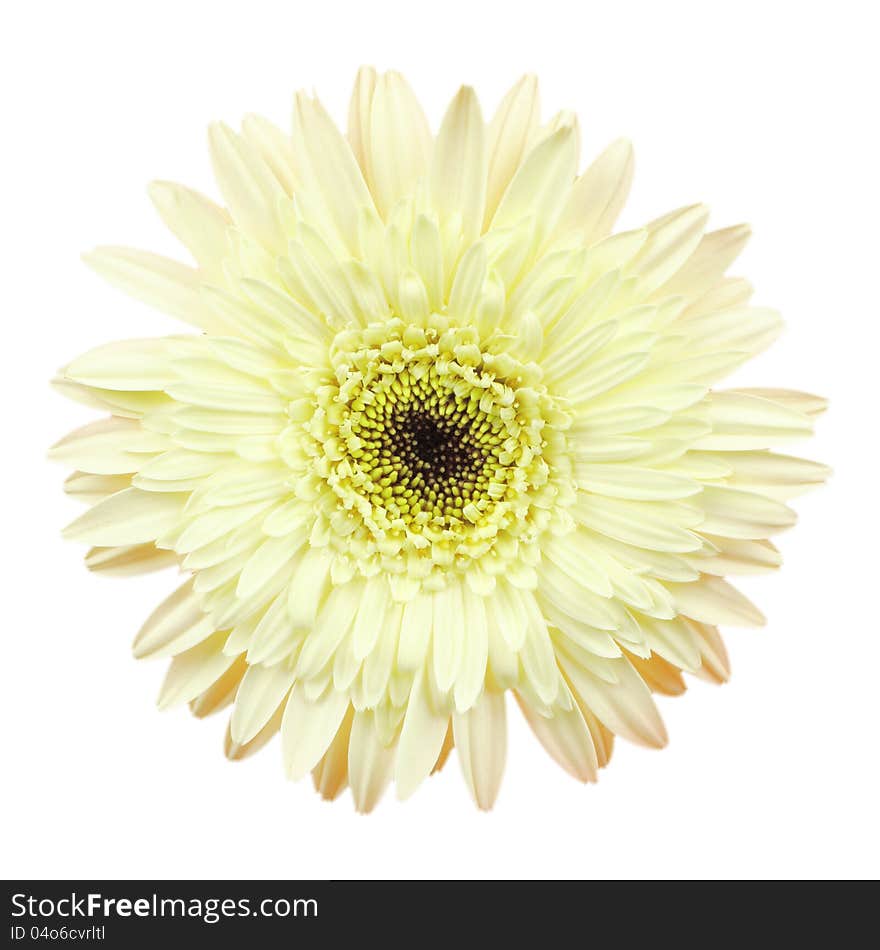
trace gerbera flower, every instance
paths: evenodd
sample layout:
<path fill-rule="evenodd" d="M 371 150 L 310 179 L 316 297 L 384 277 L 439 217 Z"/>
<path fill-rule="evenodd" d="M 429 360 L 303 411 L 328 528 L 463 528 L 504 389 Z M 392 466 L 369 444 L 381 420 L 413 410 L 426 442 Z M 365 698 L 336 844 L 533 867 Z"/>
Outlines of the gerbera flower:
<path fill-rule="evenodd" d="M 187 580 L 149 617 L 134 642 L 136 657 L 172 657 L 159 706 L 187 703 L 198 717 L 232 704 L 226 755 L 241 759 L 280 731 L 285 769 L 293 779 L 310 773 L 328 799 L 350 785 L 357 808 L 369 812 L 393 777 L 403 798 L 456 749 L 467 785 L 483 809 L 495 802 L 505 761 L 507 691 L 551 756 L 576 778 L 591 782 L 610 758 L 614 736 L 662 747 L 667 735 L 650 694 L 683 692 L 682 670 L 721 682 L 729 671 L 717 624 L 760 625 L 763 616 L 724 576 L 772 571 L 781 559 L 769 538 L 795 522 L 788 498 L 826 477 L 824 466 L 770 450 L 809 433 L 823 400 L 783 389 L 714 389 L 720 380 L 774 340 L 781 326 L 777 312 L 749 305 L 750 285 L 724 274 L 749 236 L 743 225 L 705 234 L 705 208 L 685 207 L 634 231 L 610 234 L 633 177 L 632 148 L 616 141 L 579 176 L 577 121 L 567 112 L 541 124 L 535 80 L 525 77 L 508 93 L 488 125 L 471 88 L 458 91 L 435 137 L 404 78 L 363 68 L 356 81 L 345 138 L 313 97 L 297 96 L 290 136 L 257 116 L 245 119 L 241 134 L 219 124 L 210 130 L 211 160 L 226 208 L 181 185 L 156 182 L 149 192 L 163 220 L 191 253 L 195 267 L 124 247 L 99 248 L 86 259 L 108 281 L 193 325 L 201 332 L 113 343 L 91 351 L 62 369 L 62 391 L 110 414 L 58 442 L 52 455 L 76 468 L 66 487 L 91 505 L 65 535 L 93 546 L 85 558 L 90 569 L 124 574 L 177 564 Z"/>

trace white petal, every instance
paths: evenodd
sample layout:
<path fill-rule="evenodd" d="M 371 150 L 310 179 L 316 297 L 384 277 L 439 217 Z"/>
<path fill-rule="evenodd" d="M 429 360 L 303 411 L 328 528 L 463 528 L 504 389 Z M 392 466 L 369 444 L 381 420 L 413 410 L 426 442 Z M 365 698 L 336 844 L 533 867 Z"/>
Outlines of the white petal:
<path fill-rule="evenodd" d="M 679 611 L 687 616 L 704 623 L 737 626 L 761 626 L 766 622 L 762 613 L 741 593 L 721 578 L 704 575 L 697 581 L 685 584 L 671 584 L 667 585 Z"/>
<path fill-rule="evenodd" d="M 446 588 L 433 594 L 433 670 L 437 686 L 441 692 L 446 692 L 452 687 L 460 668 L 465 633 L 463 624 L 462 591 L 460 581 L 451 578 Z"/>
<path fill-rule="evenodd" d="M 478 807 L 484 810 L 491 809 L 497 797 L 505 765 L 507 741 L 506 714 L 504 693 L 484 691 L 477 704 L 465 713 L 453 715 L 453 732 L 459 760 L 465 780 Z"/>
<path fill-rule="evenodd" d="M 164 450 L 169 444 L 166 436 L 145 429 L 134 420 L 109 417 L 89 424 L 69 434 L 51 448 L 49 454 L 50 458 L 89 473 L 110 475 L 136 472 L 146 465 L 155 454 Z"/>
<path fill-rule="evenodd" d="M 702 545 L 700 538 L 688 529 L 700 524 L 701 516 L 693 517 L 693 511 L 675 502 L 632 501 L 599 496 L 582 496 L 573 510 L 574 517 L 584 525 L 621 542 L 663 552 L 680 553 L 698 550 Z"/>
<path fill-rule="evenodd" d="M 348 784 L 348 752 L 353 716 L 353 710 L 350 706 L 334 738 L 325 754 L 312 772 L 315 788 L 325 800 L 334 800 Z"/>
<path fill-rule="evenodd" d="M 306 629 L 310 631 L 314 625 L 319 606 L 324 597 L 329 580 L 331 557 L 325 549 L 309 547 L 305 552 L 297 567 L 290 584 L 287 609 L 290 622 L 295 629 Z"/>
<path fill-rule="evenodd" d="M 398 798 L 404 799 L 410 796 L 433 769 L 442 748 L 449 725 L 449 716 L 447 712 L 434 710 L 424 676 L 420 675 L 416 680 L 410 695 L 397 749 L 395 775 Z"/>
<path fill-rule="evenodd" d="M 487 129 L 487 146 L 488 166 L 484 226 L 488 226 L 507 187 L 526 154 L 529 142 L 536 132 L 540 116 L 537 78 L 527 74 L 505 95 Z"/>
<path fill-rule="evenodd" d="M 136 658 L 175 655 L 201 642 L 214 633 L 214 626 L 201 607 L 201 598 L 193 592 L 193 582 L 191 578 L 158 606 L 144 624 L 134 640 L 133 651 Z"/>
<path fill-rule="evenodd" d="M 152 541 L 179 523 L 188 497 L 187 493 L 145 492 L 135 488 L 127 488 L 101 501 L 70 524 L 64 530 L 64 536 L 70 539 L 100 546 L 130 545 Z"/>
<path fill-rule="evenodd" d="M 608 683 L 570 658 L 567 654 L 561 654 L 560 659 L 575 697 L 588 708 L 612 731 L 633 742 L 654 747 L 662 747 L 667 741 L 666 731 L 652 698 L 649 690 L 626 658 L 606 661 L 613 664 L 617 677 L 617 683 Z"/>
<path fill-rule="evenodd" d="M 619 464 L 595 464 L 580 466 L 577 473 L 579 487 L 594 493 L 628 499 L 653 501 L 683 498 L 700 493 L 700 485 L 692 479 L 651 469 Z"/>
<path fill-rule="evenodd" d="M 803 437 L 812 431 L 812 421 L 809 416 L 762 397 L 733 392 L 713 392 L 707 400 L 708 420 L 713 426 L 712 433 L 701 438 L 693 445 L 693 449 L 731 451 L 766 449 L 781 440 Z"/>
<path fill-rule="evenodd" d="M 721 230 L 714 231 L 704 235 L 691 256 L 679 270 L 657 293 L 665 295 L 685 294 L 695 297 L 712 289 L 722 278 L 727 269 L 740 253 L 750 237 L 751 232 L 749 226 L 741 224 Z"/>
<path fill-rule="evenodd" d="M 426 118 L 408 83 L 398 72 L 388 72 L 378 78 L 372 100 L 370 118 L 370 186 L 380 214 L 386 215 L 400 199 L 412 194 L 418 181 L 426 176 L 430 157 L 432 140 Z"/>
<path fill-rule="evenodd" d="M 202 300 L 201 287 L 205 278 L 199 271 L 162 256 L 129 248 L 104 246 L 83 255 L 83 260 L 110 284 L 149 305 L 202 329 L 214 332 L 224 332 L 225 325 Z"/>
<path fill-rule="evenodd" d="M 350 629 L 363 596 L 363 584 L 357 580 L 333 588 L 321 607 L 312 630 L 306 640 L 298 661 L 298 675 L 302 678 L 313 676 L 322 670 Z"/>
<path fill-rule="evenodd" d="M 476 95 L 470 87 L 462 87 L 450 104 L 442 123 L 435 143 L 430 175 L 433 206 L 443 222 L 456 214 L 461 214 L 462 232 L 466 240 L 472 240 L 480 233 L 485 203 L 486 161 L 483 121 Z"/>
<path fill-rule="evenodd" d="M 629 268 L 629 272 L 639 276 L 642 292 L 650 292 L 671 278 L 694 252 L 701 240 L 709 212 L 702 205 L 694 205 L 669 214 L 648 226 L 649 234 L 644 246 Z"/>
<path fill-rule="evenodd" d="M 261 157 L 281 187 L 288 196 L 293 196 L 298 186 L 295 173 L 295 162 L 290 137 L 273 124 L 261 116 L 250 114 L 242 121 L 242 130 L 244 137 Z"/>
<path fill-rule="evenodd" d="M 259 665 L 250 665 L 242 680 L 235 698 L 235 705 L 230 723 L 231 737 L 234 743 L 241 745 L 250 742 L 271 718 L 288 692 L 294 681 L 294 672 L 285 664 L 277 664 L 270 666 Z"/>
<path fill-rule="evenodd" d="M 390 606 L 390 593 L 386 579 L 382 574 L 367 580 L 352 631 L 352 643 L 356 660 L 363 660 L 373 648 L 385 621 L 387 612 Z"/>
<path fill-rule="evenodd" d="M 149 187 L 149 195 L 167 227 L 190 252 L 206 278 L 217 283 L 224 283 L 223 261 L 229 253 L 227 233 L 232 224 L 232 220 L 227 211 L 196 191 L 175 183 L 166 181 L 153 181 Z"/>
<path fill-rule="evenodd" d="M 794 524 L 797 519 L 796 513 L 783 503 L 753 492 L 722 486 L 705 486 L 697 501 L 706 516 L 699 530 L 716 535 L 733 538 L 757 540 L 766 538 Z"/>
<path fill-rule="evenodd" d="M 532 150 L 522 163 L 504 194 L 492 221 L 492 229 L 515 226 L 530 216 L 535 216 L 537 240 L 541 241 L 553 226 L 562 207 L 575 176 L 578 150 L 576 130 L 572 127 L 565 127 L 556 131 Z"/>
<path fill-rule="evenodd" d="M 222 676 L 225 671 L 234 663 L 236 658 L 225 654 L 223 648 L 228 635 L 226 631 L 219 631 L 197 645 L 175 657 L 171 662 L 162 686 L 158 700 L 159 709 L 163 709 L 192 700 Z"/>
<path fill-rule="evenodd" d="M 386 747 L 381 742 L 375 725 L 373 712 L 368 710 L 355 712 L 349 744 L 348 769 L 350 785 L 357 810 L 362 813 L 369 813 L 379 801 L 391 779 L 394 765 L 394 746 Z"/>
<path fill-rule="evenodd" d="M 467 585 L 462 585 L 464 633 L 461 668 L 455 683 L 454 694 L 456 707 L 459 712 L 464 712 L 472 706 L 484 685 L 488 656 L 488 624 L 486 614 L 486 599 L 473 593 Z"/>
<path fill-rule="evenodd" d="M 349 105 L 347 136 L 352 152 L 362 172 L 365 181 L 369 183 L 371 179 L 370 167 L 372 154 L 370 144 L 372 100 L 378 78 L 375 68 L 364 66 L 358 70 Z"/>
<path fill-rule="evenodd" d="M 302 684 L 297 683 L 292 690 L 286 706 L 282 722 L 282 748 L 286 770 L 289 778 L 296 780 L 305 776 L 321 759 L 336 734 L 349 706 L 348 695 L 329 687 L 321 698 L 313 702 L 306 701 Z"/>
<path fill-rule="evenodd" d="M 236 593 L 243 598 L 252 595 L 266 584 L 302 546 L 305 541 L 305 529 L 298 534 L 288 535 L 280 537 L 271 537 L 264 541 L 249 557 L 239 576 Z"/>
<path fill-rule="evenodd" d="M 373 209 L 372 198 L 351 149 L 319 102 L 301 93 L 296 96 L 293 123 L 294 152 L 301 167 L 297 167 L 297 174 L 306 187 L 313 189 L 321 196 L 346 247 L 353 252 L 358 248 L 358 217 L 363 208 Z"/>
<path fill-rule="evenodd" d="M 598 768 L 597 754 L 591 735 L 578 706 L 573 701 L 568 708 L 554 707 L 552 717 L 547 717 L 537 714 L 519 694 L 514 694 L 523 714 L 536 736 L 550 756 L 564 769 L 579 781 L 586 782 L 596 781 Z"/>
<path fill-rule="evenodd" d="M 153 543 L 106 547 L 93 547 L 87 554 L 84 561 L 89 570 L 116 576 L 131 576 L 160 570 L 178 563 L 177 555 L 172 551 L 159 549 Z"/>
<path fill-rule="evenodd" d="M 171 369 L 168 340 L 152 338 L 121 341 L 100 346 L 77 358 L 62 371 L 66 379 L 97 388 L 139 392 L 160 389 L 174 380 L 176 375 Z"/>
<path fill-rule="evenodd" d="M 553 235 L 560 238 L 571 232 L 576 232 L 583 244 L 591 245 L 609 234 L 628 197 L 634 171 L 633 149 L 631 143 L 622 139 L 611 144 L 586 170 L 577 180 L 571 190 Z"/>
<path fill-rule="evenodd" d="M 404 605 L 398 653 L 398 664 L 403 670 L 414 671 L 420 667 L 426 655 L 431 634 L 433 619 L 433 599 L 431 594 L 422 591 Z"/>
<path fill-rule="evenodd" d="M 278 213 L 279 202 L 284 193 L 275 177 L 253 146 L 223 123 L 214 123 L 209 130 L 209 142 L 214 173 L 219 187 L 235 223 L 244 233 L 253 238 L 271 252 L 280 253 L 284 251 L 286 244 Z"/>

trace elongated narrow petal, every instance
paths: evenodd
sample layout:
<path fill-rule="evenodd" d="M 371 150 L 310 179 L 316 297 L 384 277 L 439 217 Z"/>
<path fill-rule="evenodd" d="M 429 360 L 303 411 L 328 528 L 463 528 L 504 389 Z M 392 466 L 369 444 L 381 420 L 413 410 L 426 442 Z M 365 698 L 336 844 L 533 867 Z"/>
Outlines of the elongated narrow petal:
<path fill-rule="evenodd" d="M 507 741 L 506 711 L 504 695 L 500 693 L 485 692 L 479 701 L 465 714 L 456 714 L 453 718 L 454 738 L 465 780 L 478 807 L 487 811 L 493 806 L 499 791 L 505 765 Z"/>

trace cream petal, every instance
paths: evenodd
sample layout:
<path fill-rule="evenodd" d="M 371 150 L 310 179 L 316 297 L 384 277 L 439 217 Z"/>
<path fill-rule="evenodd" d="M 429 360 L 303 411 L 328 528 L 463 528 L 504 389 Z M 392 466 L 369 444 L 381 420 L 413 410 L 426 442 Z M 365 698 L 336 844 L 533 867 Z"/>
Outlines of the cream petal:
<path fill-rule="evenodd" d="M 706 451 L 738 451 L 770 448 L 777 441 L 804 437 L 812 431 L 812 419 L 802 413 L 761 397 L 733 392 L 713 392 L 706 400 L 707 419 L 712 424 L 712 432 L 697 440 L 693 445 L 694 449 Z"/>
<path fill-rule="evenodd" d="M 112 475 L 137 472 L 149 462 L 155 454 L 163 451 L 168 445 L 167 436 L 144 429 L 136 420 L 111 417 L 91 423 L 72 432 L 51 447 L 48 455 L 51 459 L 92 474 Z"/>
<path fill-rule="evenodd" d="M 200 597 L 193 590 L 192 577 L 156 608 L 141 628 L 133 643 L 133 653 L 137 659 L 156 656 L 171 656 L 181 653 L 206 639 L 215 632 L 215 627 L 203 611 Z"/>
<path fill-rule="evenodd" d="M 827 409 L 828 401 L 823 397 L 808 393 L 793 390 L 764 387 L 766 388 L 740 388 L 729 391 L 731 392 L 754 396 L 768 400 L 800 413 L 811 416 L 819 415 Z"/>
<path fill-rule="evenodd" d="M 104 246 L 83 255 L 83 260 L 97 273 L 113 286 L 159 310 L 165 312 L 201 329 L 213 332 L 224 332 L 226 325 L 204 302 L 201 295 L 201 286 L 206 277 L 199 271 L 162 256 L 129 248 Z"/>
<path fill-rule="evenodd" d="M 494 804 L 499 791 L 505 765 L 507 744 L 506 710 L 504 693 L 486 690 L 473 707 L 464 713 L 456 713 L 453 717 L 453 727 L 454 739 L 463 775 L 473 798 L 480 809 L 489 810 Z"/>
<path fill-rule="evenodd" d="M 692 622 L 682 617 L 665 620 L 640 615 L 639 624 L 643 631 L 648 645 L 652 651 L 667 661 L 682 669 L 693 672 L 700 668 L 701 658 L 698 641 L 695 635 Z"/>
<path fill-rule="evenodd" d="M 542 554 L 550 559 L 565 574 L 575 583 L 588 589 L 602 597 L 611 597 L 612 588 L 607 575 L 600 565 L 585 550 L 582 542 L 584 538 L 583 532 L 577 532 L 548 538 L 542 545 Z"/>
<path fill-rule="evenodd" d="M 628 270 L 639 277 L 642 293 L 649 293 L 670 279 L 693 254 L 702 238 L 709 212 L 703 205 L 694 205 L 671 213 L 648 225 L 648 239 Z"/>
<path fill-rule="evenodd" d="M 410 796 L 433 769 L 442 749 L 449 725 L 449 712 L 434 709 L 423 673 L 415 681 L 407 706 L 396 754 L 395 779 L 398 797 L 404 799 Z"/>
<path fill-rule="evenodd" d="M 213 168 L 218 185 L 235 223 L 246 234 L 254 239 L 271 252 L 280 253 L 285 249 L 285 238 L 278 213 L 278 204 L 284 193 L 277 180 L 253 146 L 223 123 L 214 123 L 209 130 L 209 143 Z"/>
<path fill-rule="evenodd" d="M 394 765 L 394 746 L 383 746 L 379 738 L 372 711 L 364 710 L 355 713 L 349 742 L 348 765 L 349 782 L 357 811 L 366 815 L 372 810 L 381 798 L 392 777 Z"/>
<path fill-rule="evenodd" d="M 228 231 L 232 224 L 232 219 L 226 210 L 198 192 L 184 186 L 169 181 L 154 181 L 148 188 L 149 196 L 167 227 L 190 252 L 203 275 L 210 281 L 221 284 L 225 282 L 223 263 L 229 252 Z"/>
<path fill-rule="evenodd" d="M 235 657 L 229 656 L 222 651 L 227 637 L 227 631 L 219 631 L 186 651 L 176 656 L 172 660 L 161 688 L 158 703 L 159 709 L 164 709 L 193 700 L 226 672 L 235 661 Z"/>
<path fill-rule="evenodd" d="M 102 389 L 141 392 L 161 389 L 175 380 L 170 361 L 173 338 L 157 339 L 153 338 L 120 341 L 100 346 L 77 358 L 61 371 L 67 380 Z"/>
<path fill-rule="evenodd" d="M 190 712 L 197 718 L 204 718 L 217 713 L 228 707 L 233 701 L 239 685 L 248 667 L 244 656 L 238 656 L 233 654 L 234 660 L 227 670 L 189 703 Z"/>
<path fill-rule="evenodd" d="M 342 585 L 334 586 L 319 610 L 314 626 L 306 640 L 298 661 L 298 674 L 300 678 L 307 678 L 316 674 L 325 667 L 351 628 L 363 595 L 363 583 L 358 580 Z"/>
<path fill-rule="evenodd" d="M 263 587 L 306 542 L 304 527 L 298 534 L 290 534 L 280 537 L 271 537 L 262 542 L 249 556 L 238 577 L 236 595 L 242 597 L 249 597 Z"/>
<path fill-rule="evenodd" d="M 250 114 L 245 117 L 242 124 L 242 132 L 245 139 L 263 160 L 287 196 L 292 197 L 298 188 L 295 172 L 295 161 L 290 137 L 269 121 L 258 115 Z"/>
<path fill-rule="evenodd" d="M 699 581 L 685 584 L 671 584 L 667 585 L 679 611 L 687 616 L 704 623 L 737 626 L 761 626 L 766 622 L 762 613 L 741 593 L 721 578 L 703 574 Z"/>
<path fill-rule="evenodd" d="M 314 626 L 319 607 L 325 595 L 330 579 L 331 556 L 325 549 L 311 547 L 305 551 L 297 566 L 290 584 L 287 611 L 290 622 L 294 628 L 311 630 Z"/>
<path fill-rule="evenodd" d="M 515 693 L 517 701 L 524 716 L 535 735 L 549 755 L 566 771 L 581 782 L 593 782 L 597 780 L 598 762 L 596 751 L 591 735 L 578 706 L 572 701 L 568 708 L 554 707 L 552 717 L 547 717 L 537 714 L 519 694 Z"/>
<path fill-rule="evenodd" d="M 353 154 L 360 168 L 365 181 L 369 184 L 371 180 L 371 167 L 372 155 L 370 140 L 372 123 L 371 119 L 372 101 L 378 78 L 377 72 L 373 67 L 363 66 L 358 71 L 349 104 L 347 138 Z"/>
<path fill-rule="evenodd" d="M 442 692 L 447 692 L 453 685 L 459 672 L 462 659 L 465 632 L 463 628 L 463 601 L 462 584 L 453 577 L 444 590 L 433 592 L 433 634 L 432 667 L 438 689 Z"/>
<path fill-rule="evenodd" d="M 486 599 L 473 593 L 467 585 L 462 585 L 463 612 L 462 621 L 464 631 L 461 666 L 455 683 L 454 695 L 457 712 L 464 712 L 472 706 L 484 685 L 488 656 L 488 624 L 486 614 Z"/>
<path fill-rule="evenodd" d="M 562 238 L 574 231 L 582 244 L 591 245 L 609 235 L 628 197 L 634 172 L 634 162 L 632 144 L 621 138 L 608 146 L 574 183 L 554 232 L 554 238 Z"/>
<path fill-rule="evenodd" d="M 501 690 L 513 687 L 519 679 L 519 660 L 516 652 L 512 650 L 504 636 L 500 631 L 494 611 L 490 610 L 487 614 L 488 630 L 488 648 L 487 683 L 491 683 L 494 688 Z"/>
<path fill-rule="evenodd" d="M 64 536 L 69 539 L 99 546 L 131 545 L 154 541 L 157 537 L 179 523 L 188 497 L 185 493 L 165 493 L 145 492 L 135 488 L 127 488 L 99 502 L 64 529 Z"/>
<path fill-rule="evenodd" d="M 442 239 L 436 221 L 424 214 L 418 214 L 413 225 L 411 240 L 411 252 L 412 264 L 419 275 L 429 299 L 430 306 L 435 309 L 440 309 L 445 301 L 445 288 L 444 261 Z"/>
<path fill-rule="evenodd" d="M 683 498 L 700 493 L 700 485 L 693 480 L 682 476 L 650 469 L 621 464 L 595 464 L 578 467 L 578 483 L 580 487 L 593 493 L 634 500 L 658 501 Z"/>
<path fill-rule="evenodd" d="M 488 226 L 504 193 L 527 152 L 529 143 L 536 133 L 540 116 L 540 110 L 537 78 L 532 75 L 526 75 L 519 80 L 503 99 L 488 126 L 486 139 L 488 161 L 484 229 Z"/>
<path fill-rule="evenodd" d="M 293 121 L 293 135 L 294 151 L 298 162 L 297 175 L 306 187 L 320 195 L 346 247 L 353 253 L 359 248 L 358 218 L 362 208 L 373 209 L 373 201 L 353 152 L 320 103 L 301 92 L 296 96 Z"/>
<path fill-rule="evenodd" d="M 728 681 L 730 674 L 730 665 L 726 649 L 716 627 L 694 621 L 690 624 L 698 641 L 702 659 L 702 664 L 698 674 L 717 683 L 722 683 Z"/>
<path fill-rule="evenodd" d="M 295 677 L 291 668 L 285 664 L 277 664 L 270 666 L 256 664 L 248 667 L 237 692 L 235 704 L 230 723 L 230 733 L 232 741 L 237 745 L 244 745 L 252 740 L 272 718 L 293 684 Z"/>
<path fill-rule="evenodd" d="M 687 556 L 687 560 L 700 572 L 720 576 L 728 574 L 758 574 L 773 571 L 782 564 L 782 556 L 771 542 L 764 540 L 749 540 L 726 538 L 713 535 L 704 535 L 716 550 L 705 554 Z"/>
<path fill-rule="evenodd" d="M 764 539 L 793 525 L 797 518 L 796 513 L 783 503 L 753 492 L 722 486 L 704 486 L 702 493 L 695 501 L 706 515 L 699 530 L 724 537 L 751 540 Z"/>
<path fill-rule="evenodd" d="M 364 660 L 362 674 L 362 685 L 365 704 L 369 707 L 375 707 L 381 703 L 386 694 L 393 671 L 398 646 L 403 605 L 395 602 L 388 612 L 377 642 L 370 654 Z"/>
<path fill-rule="evenodd" d="M 388 72 L 378 78 L 371 101 L 369 142 L 371 155 L 369 183 L 379 212 L 384 215 L 401 199 L 413 193 L 418 182 L 426 176 L 431 155 L 432 139 L 427 120 L 410 86 L 398 72 Z"/>
<path fill-rule="evenodd" d="M 741 451 L 725 453 L 723 458 L 729 474 L 727 482 L 731 486 L 757 492 L 775 499 L 786 500 L 825 481 L 829 476 L 831 471 L 827 466 L 810 460 L 764 451 Z"/>
<path fill-rule="evenodd" d="M 536 695 L 545 703 L 550 704 L 556 699 L 559 688 L 560 679 L 553 647 L 546 622 L 532 594 L 527 591 L 521 595 L 522 606 L 527 618 L 527 632 L 524 644 L 519 654 L 525 681 Z"/>
<path fill-rule="evenodd" d="M 553 227 L 566 199 L 576 173 L 578 147 L 576 130 L 571 125 L 557 130 L 530 151 L 518 169 L 503 196 L 492 220 L 492 229 L 512 227 L 531 217 L 535 220 L 536 242 L 540 243 Z"/>
<path fill-rule="evenodd" d="M 482 243 L 476 243 L 470 247 L 463 257 L 456 271 L 449 298 L 448 310 L 459 320 L 466 323 L 473 318 L 481 298 L 483 285 L 487 275 L 487 257 L 485 248 Z"/>
<path fill-rule="evenodd" d="M 86 567 L 92 571 L 120 577 L 148 573 L 166 568 L 178 564 L 178 556 L 172 551 L 159 549 L 152 543 L 145 544 L 103 547 L 94 547 L 90 549 L 85 558 Z"/>
<path fill-rule="evenodd" d="M 433 599 L 431 594 L 422 591 L 404 605 L 398 651 L 397 663 L 403 670 L 414 671 L 420 668 L 427 653 L 433 622 Z"/>
<path fill-rule="evenodd" d="M 337 732 L 327 751 L 318 764 L 312 771 L 313 781 L 316 789 L 324 800 L 334 800 L 348 786 L 348 754 L 353 715 L 353 710 L 350 706 Z"/>
<path fill-rule="evenodd" d="M 679 270 L 657 292 L 658 296 L 683 294 L 693 298 L 705 293 L 715 287 L 721 280 L 728 268 L 739 255 L 751 236 L 751 230 L 748 225 L 740 224 L 735 226 L 711 232 L 704 235 L 691 256 Z"/>
<path fill-rule="evenodd" d="M 634 501 L 582 494 L 572 512 L 577 521 L 595 531 L 627 544 L 668 553 L 684 553 L 700 550 L 703 541 L 689 529 L 697 526 L 701 520 L 700 515 L 694 516 L 694 510 L 675 502 Z"/>
<path fill-rule="evenodd" d="M 385 576 L 380 575 L 367 579 L 352 631 L 352 642 L 355 658 L 360 661 L 368 655 L 376 643 L 390 607 L 390 593 Z"/>
<path fill-rule="evenodd" d="M 647 658 L 643 658 L 627 654 L 629 661 L 651 691 L 665 696 L 678 696 L 683 694 L 687 688 L 681 671 L 674 665 L 658 655 L 652 655 Z"/>
<path fill-rule="evenodd" d="M 654 747 L 662 747 L 667 741 L 666 731 L 647 686 L 626 658 L 607 661 L 615 664 L 617 682 L 612 684 L 605 681 L 572 660 L 567 654 L 563 653 L 559 657 L 572 691 L 579 702 L 590 709 L 601 722 L 615 733 L 633 742 Z"/>
<path fill-rule="evenodd" d="M 486 170 L 485 129 L 477 97 L 470 87 L 462 87 L 452 101 L 443 120 L 435 142 L 430 174 L 430 189 L 433 206 L 442 222 L 457 214 L 461 214 L 461 231 L 467 241 L 472 240 L 480 233 L 485 204 Z"/>
<path fill-rule="evenodd" d="M 279 706 L 266 723 L 249 742 L 241 744 L 233 742 L 231 725 L 227 725 L 227 729 L 224 741 L 224 754 L 231 761 L 239 761 L 250 757 L 266 745 L 279 732 L 283 715 L 283 707 Z"/>
<path fill-rule="evenodd" d="M 349 707 L 348 695 L 329 687 L 319 699 L 310 702 L 305 698 L 303 684 L 296 683 L 290 693 L 282 721 L 282 748 L 286 772 L 289 778 L 297 780 L 303 777 L 316 766 L 327 750 L 336 735 Z"/>

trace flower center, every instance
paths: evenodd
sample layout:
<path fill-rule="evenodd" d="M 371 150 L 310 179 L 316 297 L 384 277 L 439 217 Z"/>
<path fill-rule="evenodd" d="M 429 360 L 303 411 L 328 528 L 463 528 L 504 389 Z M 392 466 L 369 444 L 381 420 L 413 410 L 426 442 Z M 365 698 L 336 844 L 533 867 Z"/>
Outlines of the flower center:
<path fill-rule="evenodd" d="M 532 364 L 521 364 L 509 355 L 481 346 L 475 328 L 452 326 L 446 317 L 435 316 L 425 328 L 394 321 L 339 333 L 331 350 L 332 382 L 318 387 L 316 411 L 305 424 L 307 453 L 315 460 L 313 467 L 336 501 L 319 503 L 329 523 L 325 541 L 366 575 L 382 569 L 428 583 L 444 584 L 443 574 L 451 567 L 467 572 L 475 566 L 495 575 L 536 540 L 567 491 L 561 488 L 555 456 L 564 456 L 561 432 L 566 420 L 540 382 L 540 371 Z"/>
<path fill-rule="evenodd" d="M 426 514 L 431 525 L 447 528 L 478 520 L 500 495 L 512 460 L 502 461 L 504 424 L 480 408 L 479 402 L 457 395 L 431 372 L 417 379 L 407 368 L 392 378 L 391 384 L 371 391 L 376 400 L 370 410 L 352 417 L 349 450 L 361 470 L 370 473 L 379 495 L 374 499 L 392 521 L 400 519 L 413 523 L 419 515 Z M 495 489 L 490 493 L 494 478 Z"/>

